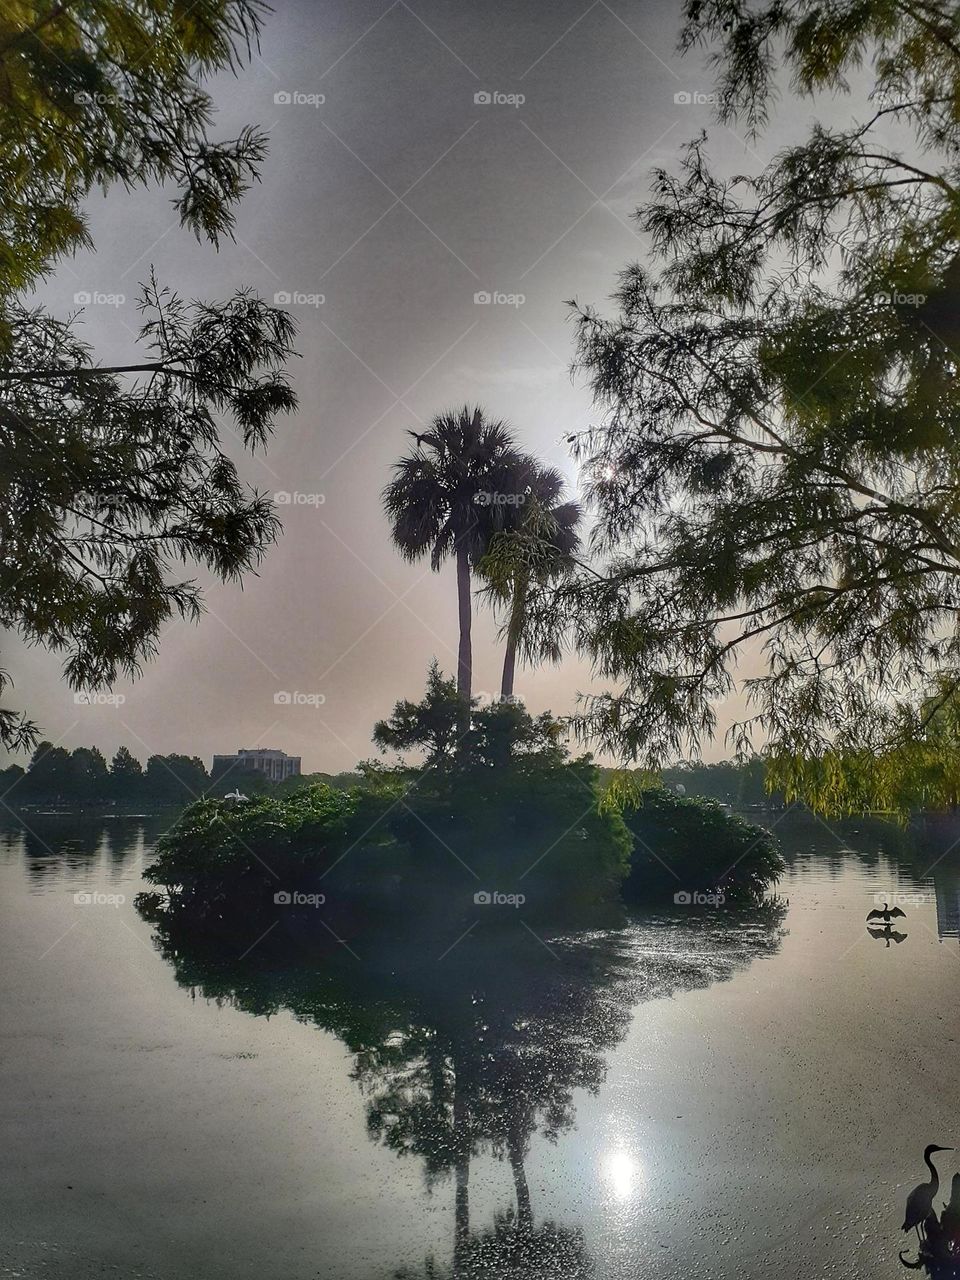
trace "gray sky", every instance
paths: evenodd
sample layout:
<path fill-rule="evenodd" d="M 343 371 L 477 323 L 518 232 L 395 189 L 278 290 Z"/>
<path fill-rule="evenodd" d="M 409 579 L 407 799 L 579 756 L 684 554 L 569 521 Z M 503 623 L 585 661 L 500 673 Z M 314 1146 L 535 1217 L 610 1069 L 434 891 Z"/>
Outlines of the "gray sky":
<path fill-rule="evenodd" d="M 405 564 L 393 550 L 378 499 L 392 463 L 409 445 L 405 433 L 440 410 L 469 400 L 510 422 L 523 446 L 577 481 L 562 438 L 590 422 L 590 396 L 571 382 L 572 331 L 565 299 L 604 303 L 622 266 L 646 252 L 628 216 L 644 197 L 653 165 L 674 165 L 680 144 L 710 125 L 714 156 L 739 168 L 756 166 L 743 140 L 711 123 L 708 104 L 675 102 L 676 93 L 707 94 L 712 86 L 695 59 L 675 55 L 680 7 L 626 0 L 443 4 L 438 0 L 279 0 L 253 66 L 216 84 L 216 136 L 232 136 L 244 122 L 268 129 L 271 149 L 262 180 L 238 210 L 237 241 L 216 252 L 179 230 L 166 193 L 111 193 L 90 203 L 96 250 L 63 264 L 41 295 L 60 315 L 73 308 L 75 294 L 123 295 L 124 303 L 97 302 L 85 310 L 81 330 L 105 363 L 131 359 L 137 285 L 153 263 L 161 281 L 188 295 L 216 299 L 247 283 L 269 299 L 287 292 L 300 329 L 293 373 L 302 409 L 282 422 L 265 458 L 236 453 L 246 479 L 266 491 L 306 496 L 279 509 L 286 529 L 257 576 L 238 587 L 211 585 L 201 625 L 174 624 L 162 638 L 159 657 L 136 683 L 117 685 L 121 706 L 78 706 L 60 676 L 60 659 L 7 638 L 3 659 L 16 684 L 8 703 L 26 710 L 65 747 L 96 742 L 108 755 L 123 741 L 138 755 L 175 751 L 203 756 L 260 744 L 302 755 L 304 770 L 348 768 L 373 753 L 369 731 L 400 696 L 417 697 L 433 655 L 448 673 L 456 668 L 455 572 Z M 518 672 L 517 691 L 534 711 L 568 712 L 591 678 L 584 664 L 569 658 L 561 667 Z M 491 615 L 481 613 L 474 626 L 475 689 L 497 690 L 502 652 Z M 323 705 L 275 705 L 278 691 L 323 696 Z M 481 291 L 524 298 L 484 306 L 473 299 Z M 477 103 L 479 93 L 514 99 Z"/>

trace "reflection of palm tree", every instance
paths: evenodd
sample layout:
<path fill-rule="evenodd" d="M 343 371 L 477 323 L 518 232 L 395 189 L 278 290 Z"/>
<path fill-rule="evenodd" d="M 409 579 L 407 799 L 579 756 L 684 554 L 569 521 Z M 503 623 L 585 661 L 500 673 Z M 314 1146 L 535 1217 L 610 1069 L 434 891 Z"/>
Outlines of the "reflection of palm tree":
<path fill-rule="evenodd" d="M 447 1272 L 429 1257 L 422 1270 L 404 1267 L 394 1273 L 394 1280 L 461 1280 L 538 1280 L 548 1276 L 552 1280 L 588 1280 L 595 1273 L 582 1231 L 549 1221 L 521 1232 L 515 1213 L 508 1211 L 495 1213 L 493 1226 L 471 1234 L 463 1270 Z"/>
<path fill-rule="evenodd" d="M 524 1167 L 524 1152 L 523 1139 L 514 1131 L 508 1140 L 507 1150 L 514 1181 L 517 1204 L 517 1229 L 522 1234 L 529 1235 L 533 1228 L 533 1218 L 528 1185 Z"/>
<path fill-rule="evenodd" d="M 452 1177 L 454 1185 L 453 1277 L 457 1280 L 494 1280 L 549 1275 L 554 1280 L 584 1280 L 591 1270 L 582 1232 L 550 1221 L 536 1224 L 524 1164 L 534 1133 L 552 1142 L 573 1125 L 576 1091 L 598 1092 L 605 1076 L 607 1051 L 623 1038 L 636 1002 L 716 980 L 716 963 L 664 973 L 660 967 L 647 968 L 632 933 L 610 932 L 574 944 L 552 939 L 553 952 L 525 940 L 464 943 L 442 963 L 410 968 L 420 942 L 409 938 L 394 947 L 384 940 L 382 957 L 358 966 L 328 955 L 319 965 L 317 940 L 304 941 L 301 962 L 290 953 L 297 940 L 276 930 L 239 961 L 238 937 L 249 943 L 243 920 L 237 922 L 237 934 L 223 938 L 199 930 L 173 908 L 155 917 L 162 954 L 175 966 L 179 983 L 258 1015 L 270 1015 L 282 1007 L 335 1033 L 353 1054 L 353 1075 L 365 1099 L 368 1136 L 400 1155 L 421 1159 L 428 1187 Z M 471 1230 L 469 1197 L 471 1160 L 482 1153 L 510 1163 L 517 1210 L 497 1215 L 492 1228 Z M 771 911 L 745 951 L 742 930 L 730 930 L 734 966 L 775 945 L 781 916 Z M 439 1280 L 451 1273 L 429 1262 L 423 1274 Z"/>
<path fill-rule="evenodd" d="M 455 1164 L 455 1230 L 453 1256 L 454 1276 L 461 1276 L 465 1269 L 470 1234 L 469 1211 L 469 1181 L 471 1150 L 471 1136 L 469 1130 L 469 1119 L 468 1100 L 464 1084 L 461 1080 L 456 1087 L 453 1110 L 453 1145 Z"/>
<path fill-rule="evenodd" d="M 626 982 L 616 942 L 582 957 L 559 972 L 548 952 L 498 957 L 478 969 L 476 959 L 445 962 L 442 984 L 418 989 L 409 1029 L 393 1036 L 390 1054 L 362 1054 L 355 1071 L 367 1098 L 368 1130 L 395 1151 L 421 1155 L 429 1182 L 446 1168 L 455 1179 L 455 1217 L 451 1275 L 456 1280 L 543 1273 L 537 1262 L 543 1249 L 582 1260 L 585 1255 L 580 1234 L 549 1226 L 535 1227 L 524 1162 L 531 1136 L 537 1130 L 551 1141 L 574 1122 L 573 1098 L 576 1088 L 597 1091 L 606 1071 L 604 1050 L 622 1038 L 629 1015 L 629 1003 L 612 996 Z M 488 1153 L 509 1162 L 516 1196 L 516 1212 L 499 1221 L 491 1233 L 469 1230 L 469 1172 L 472 1155 Z M 546 1271 L 566 1278 L 586 1274 L 580 1265 L 574 1270 Z"/>
<path fill-rule="evenodd" d="M 510 609 L 505 630 L 506 645 L 500 697 L 513 697 L 517 651 L 528 641 L 527 626 L 531 590 L 557 580 L 573 568 L 573 556 L 581 544 L 577 530 L 582 510 L 576 502 L 559 503 L 564 484 L 562 475 L 553 468 L 543 468 L 530 458 L 525 461 L 523 491 L 526 499 L 516 524 L 493 537 L 490 547 L 480 566 L 488 582 L 488 593 Z M 551 636 L 525 655 L 533 661 L 559 661 L 560 649 L 556 637 Z"/>
<path fill-rule="evenodd" d="M 393 541 L 407 560 L 416 561 L 429 554 L 432 569 L 437 571 L 449 556 L 456 560 L 459 614 L 458 691 L 469 703 L 472 679 L 471 622 L 471 566 L 480 559 L 508 504 L 498 504 L 496 495 L 510 492 L 521 457 L 507 428 L 500 422 L 487 422 L 480 407 L 438 414 L 427 431 L 415 435 L 415 450 L 395 464 L 395 475 L 383 492 L 384 508 L 392 523 Z"/>
<path fill-rule="evenodd" d="M 417 1154 L 423 1159 L 429 1184 L 445 1171 L 453 1172 L 455 1187 L 453 1277 L 487 1274 L 476 1270 L 477 1237 L 469 1224 L 469 1175 L 472 1155 L 486 1151 L 509 1160 L 517 1198 L 517 1214 L 511 1219 L 513 1235 L 533 1240 L 534 1232 L 531 1201 L 524 1168 L 525 1153 L 535 1126 L 552 1137 L 573 1122 L 572 1096 L 575 1088 L 597 1089 L 606 1069 L 601 1048 L 618 1040 L 626 1024 L 626 1006 L 610 1006 L 602 1017 L 593 1019 L 598 1042 L 577 1046 L 573 1030 L 590 1019 L 588 984 L 563 1008 L 549 1014 L 520 999 L 505 1007 L 500 999 L 478 998 L 470 969 L 455 972 L 450 966 L 448 993 L 413 1012 L 410 1033 L 395 1034 L 389 1055 L 360 1053 L 355 1073 L 367 1098 L 368 1131 L 399 1154 Z M 505 1235 L 500 1231 L 496 1248 L 503 1249 Z"/>

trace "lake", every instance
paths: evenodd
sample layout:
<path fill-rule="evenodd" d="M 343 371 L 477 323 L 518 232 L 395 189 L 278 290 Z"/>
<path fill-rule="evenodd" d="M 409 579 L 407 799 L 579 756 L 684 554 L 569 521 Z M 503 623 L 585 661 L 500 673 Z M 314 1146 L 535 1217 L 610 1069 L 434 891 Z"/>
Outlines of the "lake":
<path fill-rule="evenodd" d="M 315 945 L 281 927 L 226 947 L 143 920 L 133 904 L 161 819 L 28 816 L 0 827 L 0 1112 L 2 1124 L 0 1275 L 30 1277 L 145 1276 L 155 1280 L 382 1280 L 450 1275 L 627 1278 L 893 1277 L 904 1274 L 897 1250 L 917 1251 L 899 1231 L 907 1191 L 928 1177 L 921 1158 L 926 1143 L 960 1147 L 960 1000 L 960 857 L 898 853 L 899 834 L 872 827 L 838 833 L 812 819 L 787 816 L 777 824 L 789 859 L 780 908 L 735 920 L 678 905 L 671 914 L 641 915 L 572 938 L 525 925 L 521 909 L 502 907 L 442 953 L 436 937 L 350 937 L 348 950 L 322 929 Z M 878 893 L 900 903 L 907 916 L 873 937 L 864 925 Z M 960 1153 L 935 1156 L 945 1194 Z"/>

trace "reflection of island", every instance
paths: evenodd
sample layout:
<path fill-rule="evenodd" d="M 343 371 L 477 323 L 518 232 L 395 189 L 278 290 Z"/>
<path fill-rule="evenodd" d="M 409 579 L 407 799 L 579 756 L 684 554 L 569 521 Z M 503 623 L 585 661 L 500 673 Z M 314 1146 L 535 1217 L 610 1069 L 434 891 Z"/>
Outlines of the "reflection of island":
<path fill-rule="evenodd" d="M 960 937 L 960 868 L 938 864 L 932 871 L 936 898 L 937 923 L 939 937 Z"/>
<path fill-rule="evenodd" d="M 38 886 L 54 882 L 64 874 L 83 873 L 100 870 L 108 874 L 118 871 L 131 861 L 143 856 L 147 848 L 168 823 L 158 816 L 115 815 L 105 819 L 103 815 L 32 812 L 28 814 L 5 815 L 0 823 L 0 855 L 11 855 L 22 859 L 25 872 L 32 885 Z"/>
<path fill-rule="evenodd" d="M 644 999 L 708 985 L 779 946 L 782 908 L 771 904 L 749 917 L 711 924 L 646 921 L 628 928 L 548 941 L 549 947 L 514 930 L 479 938 L 472 934 L 438 963 L 423 939 L 381 940 L 376 960 L 359 962 L 337 949 L 327 936 L 309 943 L 276 930 L 243 959 L 237 937 L 218 939 L 153 904 L 144 908 L 156 922 L 158 946 L 183 986 L 253 1014 L 268 1015 L 282 1008 L 339 1036 L 353 1056 L 353 1076 L 365 1099 L 368 1136 L 401 1156 L 419 1159 L 430 1189 L 449 1179 L 454 1185 L 454 1228 L 449 1267 L 428 1258 L 421 1269 L 397 1271 L 397 1277 L 455 1277 L 473 1280 L 548 1275 L 554 1280 L 579 1280 L 592 1273 L 583 1233 L 576 1227 L 537 1219 L 524 1165 L 535 1134 L 552 1141 L 574 1124 L 576 1089 L 598 1090 L 606 1077 L 606 1053 L 623 1038 L 634 1006 Z M 485 1228 L 470 1221 L 470 1162 L 483 1154 L 509 1166 L 514 1202 Z"/>

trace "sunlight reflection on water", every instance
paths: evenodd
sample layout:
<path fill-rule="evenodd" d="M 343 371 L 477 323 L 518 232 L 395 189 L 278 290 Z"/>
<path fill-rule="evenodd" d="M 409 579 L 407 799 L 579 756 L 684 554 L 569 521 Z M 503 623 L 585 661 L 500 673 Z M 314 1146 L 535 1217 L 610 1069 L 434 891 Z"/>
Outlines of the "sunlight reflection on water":
<path fill-rule="evenodd" d="M 636 1158 L 626 1151 L 619 1150 L 605 1155 L 602 1162 L 602 1176 L 611 1193 L 616 1200 L 623 1201 L 638 1197 L 643 1190 L 644 1178 L 644 1169 Z"/>

